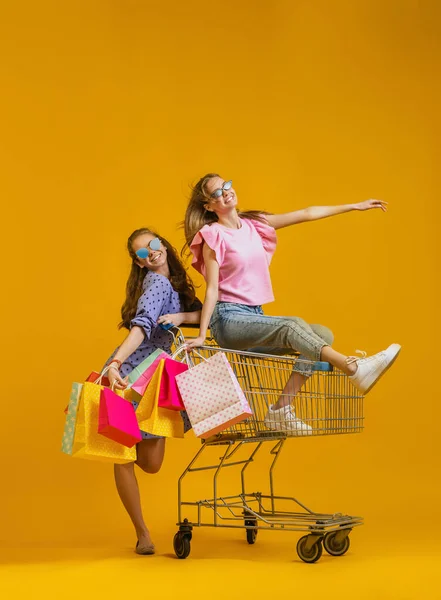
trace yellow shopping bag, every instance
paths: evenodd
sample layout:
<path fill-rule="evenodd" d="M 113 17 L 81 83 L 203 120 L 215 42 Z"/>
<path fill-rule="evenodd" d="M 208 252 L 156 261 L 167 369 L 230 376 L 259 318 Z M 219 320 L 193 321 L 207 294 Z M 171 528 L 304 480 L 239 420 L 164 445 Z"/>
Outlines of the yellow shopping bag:
<path fill-rule="evenodd" d="M 72 452 L 72 456 L 79 458 L 122 464 L 136 461 L 136 445 L 130 448 L 116 442 L 98 433 L 98 422 L 100 395 L 100 391 L 105 387 L 89 382 L 83 384 L 77 412 L 76 425 L 75 433 Z M 125 398 L 124 391 L 114 391 Z"/>
<path fill-rule="evenodd" d="M 158 406 L 158 399 L 165 360 L 161 360 L 142 398 L 136 411 L 139 426 L 141 430 L 154 435 L 166 437 L 184 438 L 184 423 L 180 412 L 167 409 Z"/>

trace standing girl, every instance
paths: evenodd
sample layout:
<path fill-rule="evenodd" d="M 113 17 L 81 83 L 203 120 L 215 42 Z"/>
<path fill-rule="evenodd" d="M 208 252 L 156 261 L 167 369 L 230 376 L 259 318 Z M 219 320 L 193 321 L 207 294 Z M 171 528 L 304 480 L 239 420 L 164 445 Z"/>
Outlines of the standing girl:
<path fill-rule="evenodd" d="M 315 206 L 283 214 L 270 214 L 259 211 L 238 212 L 236 194 L 231 181 L 227 181 L 213 173 L 203 176 L 194 187 L 184 219 L 186 245 L 193 255 L 192 264 L 206 279 L 206 293 L 201 316 L 199 336 L 187 343 L 189 349 L 203 344 L 208 327 L 219 345 L 231 349 L 264 351 L 270 353 L 300 353 L 302 358 L 314 361 L 325 361 L 342 370 L 361 393 L 366 394 L 393 363 L 401 350 L 399 344 L 392 344 L 387 349 L 372 356 L 362 358 L 345 356 L 332 347 L 333 333 L 322 325 L 310 325 L 299 317 L 264 316 L 261 305 L 274 300 L 269 272 L 269 265 L 276 246 L 275 230 L 303 222 L 321 219 L 355 210 L 363 211 L 378 208 L 386 212 L 386 202 L 375 200 L 338 206 Z M 269 408 L 264 422 L 270 429 L 281 430 L 293 435 L 310 434 L 311 428 L 296 417 L 290 403 L 310 374 L 305 367 L 299 366 L 289 379 L 278 402 Z"/>
<path fill-rule="evenodd" d="M 163 324 L 171 324 L 178 327 L 181 323 L 199 323 L 201 303 L 196 299 L 193 285 L 175 250 L 168 241 L 149 229 L 144 228 L 134 231 L 128 239 L 127 246 L 132 262 L 131 270 L 126 286 L 126 299 L 122 307 L 122 320 L 119 327 L 128 329 L 130 333 L 108 361 L 110 383 L 118 389 L 124 389 L 127 385 L 127 374 L 158 348 L 171 352 L 172 336 L 158 325 Z M 135 550 L 138 554 L 155 554 L 149 531 L 143 519 L 139 490 L 134 468 L 135 464 L 147 473 L 158 473 L 163 461 L 165 448 L 165 439 L 142 431 L 143 440 L 137 444 L 137 459 L 135 463 L 114 465 L 115 480 L 119 495 L 134 525 L 138 541 Z M 187 415 L 183 414 L 184 421 Z"/>

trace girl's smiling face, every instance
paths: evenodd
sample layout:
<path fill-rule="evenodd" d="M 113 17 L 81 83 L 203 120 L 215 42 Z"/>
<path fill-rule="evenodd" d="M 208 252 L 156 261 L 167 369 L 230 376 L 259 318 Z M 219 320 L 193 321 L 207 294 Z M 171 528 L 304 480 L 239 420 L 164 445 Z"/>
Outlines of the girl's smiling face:
<path fill-rule="evenodd" d="M 214 177 L 209 179 L 205 186 L 204 192 L 207 199 L 205 206 L 206 210 L 212 211 L 218 215 L 226 214 L 227 213 L 237 206 L 237 198 L 236 193 L 232 185 L 225 187 L 226 181 L 220 177 Z M 218 197 L 213 196 L 216 191 Z"/>
<path fill-rule="evenodd" d="M 142 268 L 146 268 L 153 272 L 158 272 L 167 276 L 169 273 L 167 258 L 167 250 L 161 241 L 153 235 L 148 233 L 145 233 L 138 236 L 132 243 L 132 249 L 136 256 L 136 263 Z M 149 253 L 145 256 L 146 251 Z M 137 254 L 139 250 L 139 255 Z"/>

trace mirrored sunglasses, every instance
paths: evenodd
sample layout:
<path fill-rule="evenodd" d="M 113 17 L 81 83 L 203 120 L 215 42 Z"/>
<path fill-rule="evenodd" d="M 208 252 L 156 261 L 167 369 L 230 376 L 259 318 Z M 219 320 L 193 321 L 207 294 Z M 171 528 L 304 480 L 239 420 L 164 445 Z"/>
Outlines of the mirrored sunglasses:
<path fill-rule="evenodd" d="M 138 249 L 135 253 L 139 259 L 146 259 L 149 255 L 150 254 L 150 250 L 152 251 L 156 251 L 160 250 L 161 246 L 161 242 L 159 238 L 156 237 L 151 240 L 146 248 L 142 248 Z"/>
<path fill-rule="evenodd" d="M 222 185 L 222 187 L 215 190 L 210 194 L 210 198 L 215 199 L 217 199 L 221 197 L 223 193 L 223 191 L 227 191 L 231 189 L 232 185 L 232 180 L 229 180 Z"/>

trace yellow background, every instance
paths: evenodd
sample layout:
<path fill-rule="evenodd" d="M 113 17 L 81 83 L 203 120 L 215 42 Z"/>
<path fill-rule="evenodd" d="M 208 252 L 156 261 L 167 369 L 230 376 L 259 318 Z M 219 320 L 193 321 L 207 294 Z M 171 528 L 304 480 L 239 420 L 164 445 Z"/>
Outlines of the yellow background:
<path fill-rule="evenodd" d="M 190 183 L 212 169 L 233 180 L 241 207 L 283 212 L 311 205 L 357 202 L 372 197 L 389 201 L 389 212 L 354 213 L 281 231 L 272 270 L 276 302 L 266 308 L 269 314 L 294 314 L 333 328 L 336 348 L 351 354 L 357 347 L 373 353 L 396 341 L 404 347 L 397 363 L 366 400 L 366 431 L 359 436 L 290 440 L 278 466 L 278 492 L 295 495 L 315 510 L 364 515 L 367 524 L 353 535 L 353 555 L 435 550 L 440 498 L 439 458 L 438 317 L 439 206 L 440 4 L 435 0 L 321 0 L 141 2 L 136 0 L 2 3 L 0 23 L 1 80 L 2 312 L 3 318 L 1 452 L 2 475 L 0 543 L 5 547 L 130 547 L 136 540 L 115 490 L 110 465 L 72 460 L 59 452 L 69 386 L 100 366 L 123 337 L 116 329 L 129 267 L 124 242 L 134 228 L 151 225 L 180 248 L 184 237 L 176 225 L 183 217 Z M 175 531 L 177 478 L 200 444 L 191 434 L 187 439 L 168 442 L 164 467 L 157 476 L 139 475 L 146 518 L 163 552 L 171 552 L 171 537 Z M 237 543 L 243 534 L 202 530 L 195 535 L 192 552 L 224 557 L 250 551 Z M 262 537 L 259 561 L 271 560 L 277 549 L 285 561 L 295 558 L 295 534 L 276 544 L 270 534 Z M 189 481 L 188 496 L 209 497 L 209 487 Z M 265 490 L 265 460 L 255 472 L 257 486 Z M 232 473 L 223 478 L 227 489 L 236 483 Z"/>

